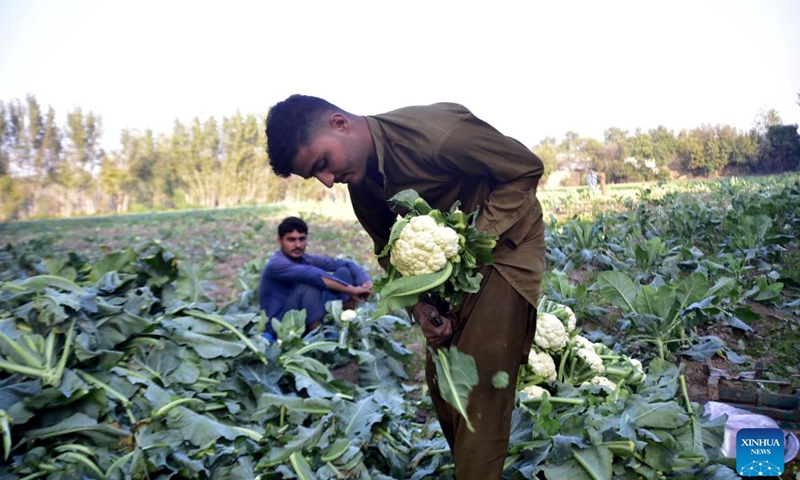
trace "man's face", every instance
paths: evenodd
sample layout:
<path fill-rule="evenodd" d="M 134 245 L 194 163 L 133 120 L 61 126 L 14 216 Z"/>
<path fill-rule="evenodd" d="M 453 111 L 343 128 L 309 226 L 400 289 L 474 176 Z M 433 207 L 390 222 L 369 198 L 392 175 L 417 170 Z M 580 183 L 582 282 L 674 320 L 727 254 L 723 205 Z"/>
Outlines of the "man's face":
<path fill-rule="evenodd" d="M 330 189 L 335 183 L 344 183 L 357 185 L 363 182 L 366 172 L 366 168 L 369 151 L 366 145 L 362 145 L 357 140 L 344 117 L 340 116 L 338 123 L 335 118 L 327 125 L 323 126 L 319 133 L 311 139 L 309 144 L 301 146 L 292 162 L 292 172 L 304 178 L 315 178 Z"/>
<path fill-rule="evenodd" d="M 300 258 L 303 254 L 307 245 L 307 234 L 296 231 L 293 231 L 286 234 L 278 239 L 282 252 L 288 257 L 295 260 Z"/>

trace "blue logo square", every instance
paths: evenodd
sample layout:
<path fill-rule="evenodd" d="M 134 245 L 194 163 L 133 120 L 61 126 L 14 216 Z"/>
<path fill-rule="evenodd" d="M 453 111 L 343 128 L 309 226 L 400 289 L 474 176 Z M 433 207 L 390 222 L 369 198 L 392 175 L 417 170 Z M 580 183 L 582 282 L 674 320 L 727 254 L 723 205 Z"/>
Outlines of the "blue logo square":
<path fill-rule="evenodd" d="M 741 476 L 780 476 L 784 470 L 784 446 L 785 438 L 782 430 L 775 428 L 743 428 L 738 431 L 736 437 L 736 472 Z"/>

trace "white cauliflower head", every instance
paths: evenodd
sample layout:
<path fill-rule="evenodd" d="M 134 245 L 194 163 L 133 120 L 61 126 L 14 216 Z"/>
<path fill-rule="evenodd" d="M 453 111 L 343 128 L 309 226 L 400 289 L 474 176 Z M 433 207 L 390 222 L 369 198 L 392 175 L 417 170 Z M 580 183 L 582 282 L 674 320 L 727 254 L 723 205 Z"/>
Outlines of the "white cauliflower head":
<path fill-rule="evenodd" d="M 439 226 L 433 218 L 427 215 L 413 217 L 402 229 L 392 249 L 390 263 L 404 276 L 413 276 L 437 272 L 446 266 L 447 260 L 458 254 L 459 238 L 455 231 L 447 227 Z"/>
<path fill-rule="evenodd" d="M 588 348 L 581 348 L 577 350 L 577 355 L 585 361 L 590 367 L 593 371 L 600 373 L 605 373 L 605 368 L 603 362 L 599 355 L 592 349 Z"/>
<path fill-rule="evenodd" d="M 349 309 L 348 310 L 344 310 L 341 314 L 340 319 L 342 322 L 346 322 L 351 320 L 357 317 L 357 313 L 353 310 Z"/>
<path fill-rule="evenodd" d="M 528 395 L 529 398 L 537 399 L 542 397 L 546 390 L 536 385 L 532 385 L 524 388 L 523 392 Z"/>
<path fill-rule="evenodd" d="M 444 252 L 447 259 L 449 260 L 459 254 L 459 237 L 455 230 L 449 227 L 443 226 L 438 226 L 434 233 L 434 240 L 437 246 Z"/>
<path fill-rule="evenodd" d="M 609 389 L 612 391 L 616 391 L 616 384 L 607 378 L 603 376 L 596 376 L 589 381 L 582 384 L 583 385 L 598 385 Z"/>
<path fill-rule="evenodd" d="M 584 337 L 580 335 L 575 335 L 577 336 L 573 337 L 575 341 L 579 348 L 583 348 L 587 349 L 594 350 L 594 344 L 590 341 Z"/>
<path fill-rule="evenodd" d="M 560 320 L 554 315 L 546 313 L 538 314 L 534 340 L 537 345 L 544 350 L 553 351 L 560 351 L 565 347 L 568 340 L 568 335 L 564 326 Z"/>
<path fill-rule="evenodd" d="M 535 375 L 541 376 L 548 382 L 552 382 L 556 380 L 557 375 L 555 363 L 552 357 L 547 352 L 538 352 L 531 350 L 528 360 L 528 363 Z"/>

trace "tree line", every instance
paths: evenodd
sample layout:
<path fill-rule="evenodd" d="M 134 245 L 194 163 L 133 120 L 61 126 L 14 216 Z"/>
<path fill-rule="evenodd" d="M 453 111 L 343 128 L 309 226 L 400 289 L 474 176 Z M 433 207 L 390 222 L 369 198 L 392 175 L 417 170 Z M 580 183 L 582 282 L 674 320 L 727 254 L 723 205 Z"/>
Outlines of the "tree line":
<path fill-rule="evenodd" d="M 544 138 L 533 150 L 546 162 L 548 172 L 554 170 L 557 164 L 572 161 L 578 165 L 605 172 L 607 181 L 613 183 L 666 180 L 678 175 L 693 177 L 706 177 L 724 174 L 769 174 L 800 170 L 800 136 L 797 125 L 784 125 L 775 109 L 759 113 L 751 130 L 741 131 L 729 125 L 704 125 L 675 133 L 663 126 L 645 131 L 638 129 L 633 132 L 614 127 L 604 130 L 604 141 L 583 137 L 572 131 L 566 133 L 560 143 L 553 137 Z M 800 92 L 797 100 L 800 106 Z"/>
<path fill-rule="evenodd" d="M 157 134 L 148 128 L 142 131 L 127 129 L 120 132 L 119 147 L 108 152 L 101 149 L 102 119 L 98 114 L 77 107 L 67 113 L 65 124 L 58 124 L 53 107 L 44 110 L 33 94 L 24 99 L 0 103 L 0 220 L 103 214 L 180 208 L 224 207 L 316 198 L 327 194 L 323 186 L 297 179 L 282 179 L 272 173 L 265 150 L 266 142 L 262 119 L 239 112 L 219 120 L 213 117 L 205 119 L 195 118 L 187 124 L 176 120 L 169 134 Z"/>
<path fill-rule="evenodd" d="M 23 100 L 0 101 L 0 220 L 103 214 L 194 207 L 222 207 L 315 199 L 331 194 L 331 198 L 346 198 L 346 188 L 338 184 L 332 193 L 316 182 L 305 182 L 298 178 L 282 179 L 272 173 L 265 150 L 266 141 L 262 118 L 239 112 L 219 120 L 195 118 L 187 124 L 176 120 L 170 133 L 126 129 L 120 132 L 118 148 L 106 153 L 100 143 L 103 133 L 102 116 L 76 107 L 66 113 L 65 123 L 59 123 L 53 107 L 43 108 L 33 94 Z M 692 176 L 711 176 L 732 171 L 738 173 L 773 173 L 800 169 L 800 139 L 796 125 L 783 125 L 775 110 L 761 114 L 753 128 L 745 133 L 727 125 L 706 125 L 676 133 L 662 126 L 647 131 L 637 130 L 633 133 L 617 128 L 605 129 L 603 142 L 568 131 L 560 142 L 549 136 L 532 149 L 545 161 L 547 173 L 557 168 L 559 163 L 574 161 L 605 172 L 609 183 L 667 179 L 679 171 Z"/>

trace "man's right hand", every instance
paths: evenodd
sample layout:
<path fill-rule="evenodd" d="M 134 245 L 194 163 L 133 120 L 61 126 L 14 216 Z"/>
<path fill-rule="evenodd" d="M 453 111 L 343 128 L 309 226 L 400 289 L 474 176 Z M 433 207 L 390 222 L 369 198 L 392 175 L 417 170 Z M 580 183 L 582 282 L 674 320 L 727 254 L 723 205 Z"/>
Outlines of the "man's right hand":
<path fill-rule="evenodd" d="M 412 308 L 412 315 L 415 321 L 419 324 L 428 343 L 435 348 L 445 345 L 448 340 L 452 337 L 452 321 L 447 317 L 441 316 L 435 306 L 425 302 L 419 302 Z"/>
<path fill-rule="evenodd" d="M 352 286 L 348 292 L 352 300 L 353 300 L 359 303 L 363 303 L 367 301 L 374 293 L 370 285 L 364 285 L 358 286 Z"/>

